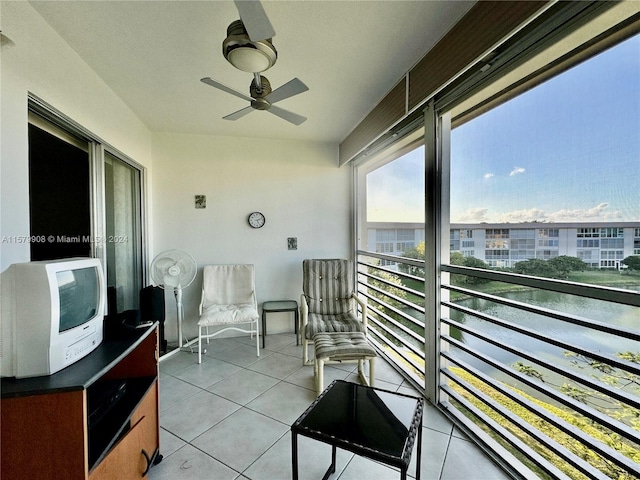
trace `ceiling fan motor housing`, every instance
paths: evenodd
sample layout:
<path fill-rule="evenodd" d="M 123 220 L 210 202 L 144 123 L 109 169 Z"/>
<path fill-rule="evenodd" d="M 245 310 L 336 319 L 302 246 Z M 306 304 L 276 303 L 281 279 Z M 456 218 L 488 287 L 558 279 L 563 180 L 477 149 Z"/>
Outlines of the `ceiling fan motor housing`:
<path fill-rule="evenodd" d="M 251 106 L 255 109 L 260 110 L 268 110 L 271 105 L 264 97 L 270 94 L 272 90 L 270 83 L 266 77 L 260 75 L 260 79 L 261 85 L 258 87 L 256 84 L 256 79 L 253 80 L 250 86 L 250 94 L 253 99 L 255 99 L 251 102 Z"/>
<path fill-rule="evenodd" d="M 223 55 L 233 66 L 243 71 L 253 73 L 258 73 L 266 70 L 272 67 L 275 63 L 277 59 L 277 52 L 270 38 L 257 41 L 251 41 L 242 20 L 236 20 L 230 24 L 227 30 L 227 36 L 223 42 Z"/>

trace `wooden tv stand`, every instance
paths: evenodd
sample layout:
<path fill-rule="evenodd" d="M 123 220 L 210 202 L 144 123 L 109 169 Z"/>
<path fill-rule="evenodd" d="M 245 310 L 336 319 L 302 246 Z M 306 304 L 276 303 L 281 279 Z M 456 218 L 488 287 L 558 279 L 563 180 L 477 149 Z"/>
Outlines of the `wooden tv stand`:
<path fill-rule="evenodd" d="M 151 466 L 163 459 L 159 452 L 158 375 L 158 330 L 155 324 L 147 328 L 123 333 L 116 339 L 105 339 L 97 349 L 84 358 L 54 375 L 22 379 L 6 378 L 1 379 L 2 399 L 0 405 L 0 474 L 2 480 L 35 478 L 42 479 L 131 479 L 144 477 Z"/>

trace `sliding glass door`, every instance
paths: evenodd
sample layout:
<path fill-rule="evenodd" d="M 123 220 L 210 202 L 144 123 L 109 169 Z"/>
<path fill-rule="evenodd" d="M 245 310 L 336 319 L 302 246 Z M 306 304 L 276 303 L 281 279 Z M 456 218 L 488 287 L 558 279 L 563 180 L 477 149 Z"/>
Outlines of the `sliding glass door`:
<path fill-rule="evenodd" d="M 39 241 L 31 241 L 31 261 L 92 256 L 101 259 L 105 268 L 108 291 L 107 313 L 112 315 L 139 308 L 139 293 L 144 284 L 142 198 L 143 169 L 132 160 L 105 143 L 90 132 L 34 97 L 29 103 L 30 237 Z"/>
<path fill-rule="evenodd" d="M 138 308 L 140 290 L 142 286 L 141 223 L 141 174 L 139 170 L 106 151 L 104 165 L 106 255 L 107 263 L 107 285 L 114 288 L 116 312 Z"/>

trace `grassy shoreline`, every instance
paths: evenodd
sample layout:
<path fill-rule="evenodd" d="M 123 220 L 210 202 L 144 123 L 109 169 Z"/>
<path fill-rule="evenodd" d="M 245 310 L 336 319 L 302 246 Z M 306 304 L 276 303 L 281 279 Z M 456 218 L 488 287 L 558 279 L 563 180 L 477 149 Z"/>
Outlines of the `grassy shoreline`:
<path fill-rule="evenodd" d="M 568 281 L 623 289 L 632 289 L 635 291 L 640 291 L 640 274 L 633 274 L 627 273 L 623 274 L 615 272 L 588 271 L 586 272 L 572 272 L 567 279 Z M 534 289 L 531 287 L 516 285 L 493 281 L 487 282 L 488 283 L 468 285 L 474 290 L 482 293 L 491 294 L 501 294 L 528 291 Z M 465 300 L 471 296 L 455 292 L 451 292 L 451 300 Z"/>

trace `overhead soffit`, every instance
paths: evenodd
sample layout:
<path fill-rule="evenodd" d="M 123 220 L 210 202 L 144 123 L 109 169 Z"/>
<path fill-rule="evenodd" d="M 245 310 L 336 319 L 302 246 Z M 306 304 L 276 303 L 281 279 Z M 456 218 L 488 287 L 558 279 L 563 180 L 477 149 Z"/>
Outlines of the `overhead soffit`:
<path fill-rule="evenodd" d="M 548 2 L 541 1 L 519 2 L 482 1 L 475 4 L 461 20 L 414 66 L 407 72 L 408 80 L 397 82 L 395 88 L 378 104 L 383 106 L 382 110 L 395 113 L 395 116 L 381 114 L 377 106 L 363 119 L 340 145 L 340 164 L 343 165 L 360 153 L 363 149 L 426 100 L 453 81 L 480 58 L 486 54 L 538 12 L 548 6 Z M 394 101 L 403 103 L 392 107 L 389 103 Z M 398 117 L 398 112 L 403 109 L 404 113 Z"/>
<path fill-rule="evenodd" d="M 472 89 L 473 94 L 465 94 L 464 89 L 452 87 L 449 97 L 461 97 L 450 111 L 455 125 L 474 117 L 551 76 L 619 41 L 640 31 L 640 2 L 609 2 L 598 4 L 593 9 L 587 2 L 577 5 L 570 11 L 566 8 L 569 4 L 560 5 L 565 11 L 565 17 L 570 19 L 578 8 L 594 13 L 585 15 L 585 20 L 576 20 L 578 26 L 561 31 L 562 41 L 552 35 L 542 43 L 544 50 L 538 46 L 536 54 L 527 53 L 516 61 L 505 64 L 506 68 L 485 74 L 492 68 L 491 63 L 496 45 L 507 39 L 509 35 L 500 39 L 489 49 L 483 50 L 482 46 L 472 45 L 468 52 L 482 52 L 470 63 L 461 67 L 459 83 L 464 87 L 464 68 L 472 72 L 471 79 L 485 77 L 485 81 L 474 80 L 484 87 Z M 511 19 L 511 28 L 518 22 L 518 16 L 512 11 L 488 15 L 488 9 L 482 10 L 489 1 L 473 8 L 456 26 L 397 86 L 408 85 L 406 115 L 394 118 L 387 123 L 394 128 L 374 131 L 380 125 L 374 125 L 379 112 L 374 112 L 357 127 L 352 134 L 341 146 L 341 164 L 345 164 L 359 147 L 358 163 L 377 156 L 390 146 L 400 130 L 409 131 L 406 125 L 411 124 L 417 128 L 422 124 L 417 93 L 412 101 L 410 94 L 412 88 L 415 93 L 421 88 L 426 92 L 424 99 L 433 97 L 438 90 L 444 90 L 448 83 L 454 84 L 456 67 L 451 69 L 448 59 L 440 60 L 437 52 L 441 48 L 444 53 L 461 45 L 462 40 L 456 37 L 456 31 L 467 32 L 481 24 L 483 18 L 490 23 L 499 19 L 504 28 L 505 17 Z M 450 72 L 436 80 L 411 82 L 426 76 L 429 64 L 434 71 L 441 61 Z M 538 10 L 529 16 L 531 21 L 551 5 L 538 3 Z M 514 33 L 514 45 L 518 45 L 516 25 Z M 388 96 L 383 103 L 392 101 L 393 96 Z M 550 10 L 549 16 L 556 15 Z M 491 43 L 495 37 L 486 42 Z"/>

